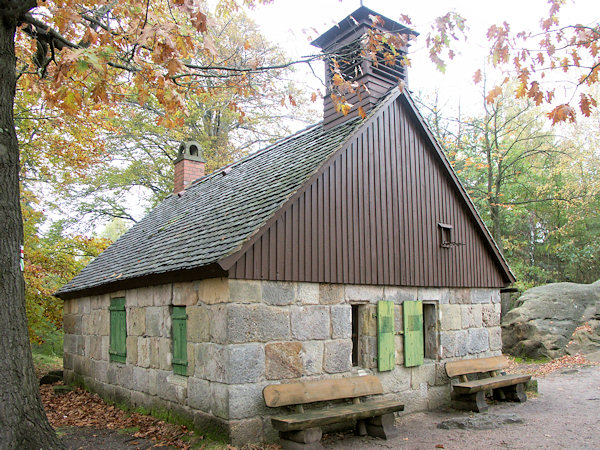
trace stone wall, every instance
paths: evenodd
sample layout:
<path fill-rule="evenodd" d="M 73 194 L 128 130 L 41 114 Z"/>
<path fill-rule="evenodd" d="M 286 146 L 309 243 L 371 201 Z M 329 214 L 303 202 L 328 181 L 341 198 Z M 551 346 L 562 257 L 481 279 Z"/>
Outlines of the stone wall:
<path fill-rule="evenodd" d="M 264 406 L 262 390 L 267 384 L 305 379 L 340 377 L 368 373 L 377 374 L 381 379 L 386 396 L 401 398 L 408 412 L 436 408 L 449 401 L 449 391 L 443 367 L 444 360 L 497 355 L 501 353 L 500 320 L 500 299 L 498 290 L 381 287 L 218 279 L 171 284 L 65 301 L 65 370 L 67 379 L 82 381 L 93 390 L 115 400 L 148 408 L 168 408 L 192 418 L 198 426 L 216 425 L 222 428 L 234 443 L 277 439 L 267 417 L 275 412 Z M 435 307 L 438 349 L 434 358 L 426 359 L 422 366 L 407 368 L 403 366 L 402 302 L 406 300 L 420 300 Z M 396 367 L 392 372 L 378 372 L 376 366 L 377 347 L 376 304 L 381 299 L 395 302 L 396 333 Z M 174 375 L 171 366 L 172 350 L 170 309 L 171 305 L 186 305 L 188 317 L 188 377 Z M 127 364 L 108 362 L 110 297 L 126 297 L 127 337 Z M 360 351 L 359 368 L 352 367 L 351 356 L 352 349 L 351 326 L 353 304 L 359 304 Z"/>

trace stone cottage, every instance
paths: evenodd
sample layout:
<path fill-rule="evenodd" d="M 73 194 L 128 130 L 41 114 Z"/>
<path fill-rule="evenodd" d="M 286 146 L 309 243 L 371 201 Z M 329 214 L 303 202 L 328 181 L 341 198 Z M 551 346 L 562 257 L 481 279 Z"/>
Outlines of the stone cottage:
<path fill-rule="evenodd" d="M 362 7 L 313 43 L 325 51 L 353 56 L 344 60 L 343 75 L 369 86 L 361 98 L 348 98 L 349 102 L 362 105 L 368 117 L 338 115 L 329 97 L 324 100 L 324 120 L 205 177 L 200 147 L 192 141 L 182 145 L 175 166 L 175 191 L 56 294 L 64 300 L 64 368 L 67 381 L 80 381 L 106 397 L 135 406 L 169 410 L 192 419 L 199 426 L 217 426 L 235 443 L 277 439 L 261 394 L 267 384 L 303 379 L 321 379 L 371 373 L 381 378 L 386 396 L 400 398 L 408 411 L 431 409 L 449 401 L 449 386 L 442 367 L 446 360 L 499 355 L 501 350 L 499 290 L 515 279 L 440 147 L 422 119 L 407 89 L 398 89 L 398 77 L 406 78 L 403 65 L 376 65 L 361 58 L 361 37 L 372 25 L 372 10 Z M 376 26 L 385 32 L 412 32 L 385 17 Z"/>

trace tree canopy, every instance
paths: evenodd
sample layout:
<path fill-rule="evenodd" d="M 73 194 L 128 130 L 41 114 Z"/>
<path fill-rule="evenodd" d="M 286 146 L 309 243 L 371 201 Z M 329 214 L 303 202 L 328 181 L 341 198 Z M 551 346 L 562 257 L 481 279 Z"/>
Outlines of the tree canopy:
<path fill-rule="evenodd" d="M 496 24 L 489 27 L 487 35 L 490 42 L 490 54 L 493 65 L 509 71 L 510 75 L 503 80 L 504 85 L 514 78 L 519 82 L 516 91 L 516 98 L 529 98 L 537 105 L 548 104 L 553 107 L 547 114 L 553 124 L 564 122 L 575 122 L 578 112 L 587 118 L 598 105 L 598 98 L 588 88 L 598 83 L 600 75 L 600 23 L 589 25 L 582 23 L 561 24 L 560 15 L 561 8 L 566 4 L 566 0 L 548 0 L 549 9 L 546 15 L 540 21 L 540 30 L 512 31 L 509 23 Z M 556 86 L 557 76 L 567 76 L 570 92 L 558 102 Z M 491 103 L 502 91 L 501 86 L 496 86 L 488 92 L 488 99 Z M 474 80 L 477 84 L 483 78 L 480 70 L 474 74 Z"/>

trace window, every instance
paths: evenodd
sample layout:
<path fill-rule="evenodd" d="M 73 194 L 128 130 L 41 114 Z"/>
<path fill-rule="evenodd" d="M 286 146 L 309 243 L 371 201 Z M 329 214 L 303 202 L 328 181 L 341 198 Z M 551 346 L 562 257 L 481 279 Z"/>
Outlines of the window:
<path fill-rule="evenodd" d="M 441 247 L 450 248 L 454 244 L 453 239 L 453 226 L 448 224 L 438 223 L 438 227 L 440 228 L 441 232 Z"/>
<path fill-rule="evenodd" d="M 438 332 L 437 309 L 437 304 L 434 300 L 429 302 L 423 301 L 423 329 L 424 351 L 424 358 L 429 359 L 436 360 L 437 358 L 439 333 Z"/>
<path fill-rule="evenodd" d="M 187 376 L 187 369 L 188 365 L 187 356 L 187 315 L 185 306 L 174 306 L 172 310 L 173 343 L 173 358 L 172 360 L 173 372 L 180 375 Z"/>
<path fill-rule="evenodd" d="M 126 363 L 126 323 L 125 302 L 125 298 L 113 298 L 109 307 L 110 315 L 110 326 L 109 349 L 109 357 L 110 361 L 122 363 Z"/>
<path fill-rule="evenodd" d="M 359 366 L 359 329 L 359 305 L 355 304 L 351 305 L 352 325 L 352 330 L 351 334 L 352 338 L 352 366 L 355 367 Z"/>
<path fill-rule="evenodd" d="M 396 339 L 395 306 L 393 301 L 380 300 L 377 305 L 367 304 L 351 304 L 352 324 L 352 366 L 372 369 L 377 368 L 380 372 L 394 370 L 396 363 Z"/>

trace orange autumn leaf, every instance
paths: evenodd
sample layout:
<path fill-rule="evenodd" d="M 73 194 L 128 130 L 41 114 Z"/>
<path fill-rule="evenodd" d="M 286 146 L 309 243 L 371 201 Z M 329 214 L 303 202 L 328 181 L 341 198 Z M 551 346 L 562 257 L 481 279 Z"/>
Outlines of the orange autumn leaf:
<path fill-rule="evenodd" d="M 548 117 L 552 120 L 552 124 L 554 125 L 561 122 L 575 122 L 575 118 L 576 114 L 574 108 L 573 108 L 567 104 L 561 104 L 553 109 L 552 111 L 548 113 Z"/>
<path fill-rule="evenodd" d="M 590 117 L 592 108 L 596 107 L 597 105 L 597 101 L 592 97 L 584 93 L 580 93 L 580 100 L 579 104 L 581 112 L 583 113 L 585 117 Z"/>
<path fill-rule="evenodd" d="M 488 93 L 486 97 L 486 102 L 489 104 L 493 103 L 498 96 L 502 94 L 502 88 L 498 86 L 496 86 L 490 91 Z"/>
<path fill-rule="evenodd" d="M 337 74 L 337 73 L 333 76 L 332 81 L 335 86 L 339 86 L 344 83 L 344 81 L 340 74 Z"/>
<path fill-rule="evenodd" d="M 366 114 L 362 106 L 359 106 L 358 109 L 358 114 L 362 119 L 366 118 Z"/>
<path fill-rule="evenodd" d="M 293 106 L 297 106 L 297 104 L 295 100 L 291 94 L 288 96 L 290 104 Z"/>

